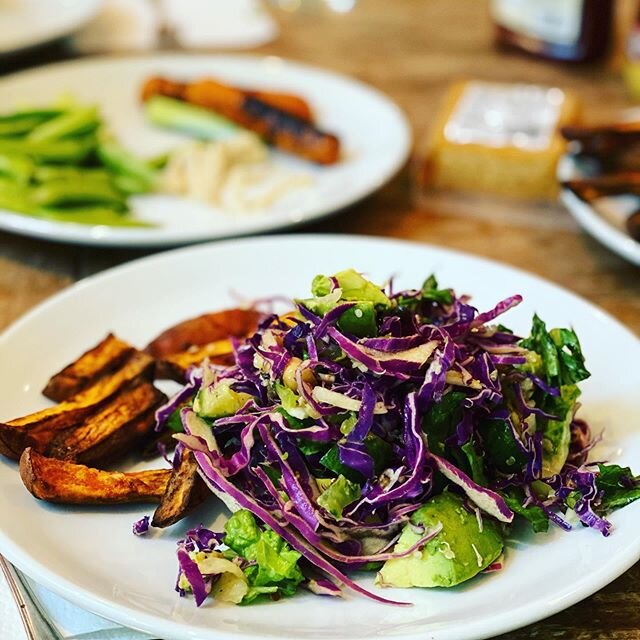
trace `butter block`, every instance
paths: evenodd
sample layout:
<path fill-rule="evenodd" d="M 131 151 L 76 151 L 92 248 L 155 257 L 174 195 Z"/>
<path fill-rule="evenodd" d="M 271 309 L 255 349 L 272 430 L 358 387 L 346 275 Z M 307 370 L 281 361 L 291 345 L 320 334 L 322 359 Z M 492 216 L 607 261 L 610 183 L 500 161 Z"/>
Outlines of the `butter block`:
<path fill-rule="evenodd" d="M 424 188 L 490 194 L 528 200 L 553 200 L 557 193 L 556 166 L 566 147 L 566 143 L 559 134 L 560 127 L 579 121 L 581 108 L 578 98 L 558 88 L 524 84 L 504 84 L 472 81 L 457 83 L 450 88 L 429 138 L 425 158 L 420 173 L 420 182 Z"/>

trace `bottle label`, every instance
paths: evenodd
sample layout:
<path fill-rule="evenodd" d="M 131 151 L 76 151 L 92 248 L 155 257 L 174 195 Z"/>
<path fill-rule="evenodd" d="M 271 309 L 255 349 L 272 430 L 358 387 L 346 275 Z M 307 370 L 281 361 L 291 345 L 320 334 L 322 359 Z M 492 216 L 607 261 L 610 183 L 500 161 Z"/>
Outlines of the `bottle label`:
<path fill-rule="evenodd" d="M 492 0 L 492 10 L 495 21 L 501 26 L 529 37 L 559 45 L 575 45 L 579 39 L 581 31 L 584 0 Z"/>
<path fill-rule="evenodd" d="M 477 82 L 472 82 L 467 84 L 453 112 L 445 126 L 444 134 L 447 139 L 457 144 L 477 144 L 493 147 L 514 147 L 532 151 L 544 150 L 549 147 L 553 135 L 557 127 L 565 96 L 563 90 L 535 85 L 516 84 L 512 85 Z"/>

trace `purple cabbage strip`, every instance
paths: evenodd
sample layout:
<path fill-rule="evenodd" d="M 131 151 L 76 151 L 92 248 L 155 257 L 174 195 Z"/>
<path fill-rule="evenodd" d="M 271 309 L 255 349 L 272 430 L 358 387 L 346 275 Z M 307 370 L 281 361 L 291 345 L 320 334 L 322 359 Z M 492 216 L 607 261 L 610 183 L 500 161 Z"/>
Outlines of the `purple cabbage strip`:
<path fill-rule="evenodd" d="M 461 446 L 468 442 L 474 434 L 474 420 L 471 412 L 464 412 L 459 422 L 456 426 L 455 435 L 450 438 L 451 444 L 454 444 Z M 446 444 L 450 444 L 448 440 Z"/>
<path fill-rule="evenodd" d="M 407 376 L 417 372 L 425 363 L 411 361 L 403 358 L 404 351 L 394 352 L 397 357 L 392 359 L 386 359 L 382 360 L 367 352 L 365 347 L 359 343 L 352 341 L 334 327 L 327 328 L 327 335 L 331 337 L 347 355 L 351 359 L 363 365 L 373 373 L 390 375 L 405 380 Z"/>
<path fill-rule="evenodd" d="M 255 351 L 263 358 L 270 363 L 271 369 L 271 373 L 274 378 L 281 378 L 285 368 L 290 361 L 292 357 L 289 352 L 282 348 L 275 348 L 271 347 L 267 348 L 263 348 L 255 344 L 254 346 Z M 256 334 L 257 337 L 260 334 Z"/>
<path fill-rule="evenodd" d="M 527 360 L 525 356 L 516 355 L 512 354 L 491 354 L 491 358 L 495 365 L 522 365 L 526 364 Z"/>
<path fill-rule="evenodd" d="M 191 559 L 188 552 L 180 546 L 177 551 L 178 562 L 181 571 L 188 582 L 192 589 L 196 604 L 199 608 L 203 604 L 211 590 L 211 583 L 208 579 L 206 582 L 195 561 Z"/>
<path fill-rule="evenodd" d="M 440 400 L 446 384 L 446 374 L 453 362 L 455 355 L 455 346 L 452 340 L 445 338 L 443 345 L 436 351 L 428 368 L 421 386 L 417 395 L 417 400 L 420 411 L 425 412 L 435 402 Z"/>
<path fill-rule="evenodd" d="M 317 339 L 322 339 L 331 325 L 337 322 L 343 313 L 355 306 L 356 302 L 346 302 L 338 305 L 326 313 L 313 332 L 314 337 Z"/>
<path fill-rule="evenodd" d="M 240 449 L 229 458 L 218 455 L 214 456 L 222 472 L 229 476 L 233 476 L 246 467 L 249 463 L 252 449 L 255 443 L 254 433 L 261 418 L 257 417 L 250 421 L 242 430 L 240 437 L 240 441 L 241 445 Z"/>
<path fill-rule="evenodd" d="M 282 431 L 294 437 L 307 439 L 318 442 L 330 442 L 333 435 L 333 431 L 330 424 L 318 424 L 307 427 L 295 428 L 291 428 L 287 426 L 286 421 L 280 413 L 267 413 L 267 415 L 273 425 L 277 430 Z"/>
<path fill-rule="evenodd" d="M 598 491 L 596 483 L 597 473 L 590 471 L 583 471 L 579 469 L 567 473 L 567 479 L 574 484 L 581 495 L 574 506 L 574 510 L 580 519 L 582 523 L 601 532 L 604 537 L 610 535 L 612 524 L 607 520 L 597 515 L 593 509 L 593 504 L 598 495 Z"/>
<path fill-rule="evenodd" d="M 527 418 L 529 415 L 533 415 L 550 420 L 559 420 L 559 417 L 548 413 L 534 406 L 530 406 L 525 400 L 521 385 L 517 382 L 512 386 L 518 408 L 523 418 Z"/>
<path fill-rule="evenodd" d="M 358 415 L 357 421 L 351 432 L 347 436 L 347 443 L 351 444 L 363 442 L 370 431 L 373 423 L 375 405 L 377 400 L 376 395 L 371 385 L 364 383 L 361 399 L 361 406 Z"/>
<path fill-rule="evenodd" d="M 526 477 L 528 481 L 536 480 L 541 478 L 542 474 L 543 453 L 542 446 L 542 432 L 537 432 L 532 435 L 528 433 L 524 434 L 528 444 L 528 450 L 529 458 L 526 465 Z"/>
<path fill-rule="evenodd" d="M 309 359 L 313 362 L 318 362 L 318 355 L 317 346 L 313 337 L 310 333 L 306 338 L 307 348 Z"/>
<path fill-rule="evenodd" d="M 138 536 L 142 536 L 146 534 L 149 530 L 150 526 L 150 516 L 147 515 L 134 522 L 132 529 L 134 535 Z"/>
<path fill-rule="evenodd" d="M 186 385 L 164 404 L 157 409 L 155 413 L 155 431 L 158 432 L 162 430 L 170 416 L 182 404 L 189 401 L 196 393 L 202 382 L 202 378 L 197 369 L 192 369 L 189 376 L 189 379 Z"/>
<path fill-rule="evenodd" d="M 430 457 L 434 460 L 441 473 L 451 482 L 459 486 L 466 494 L 469 499 L 481 509 L 490 515 L 503 522 L 510 523 L 514 519 L 514 514 L 500 495 L 493 491 L 477 484 L 463 472 L 445 459 L 432 453 L 429 453 Z"/>
<path fill-rule="evenodd" d="M 303 456 L 297 448 L 297 443 L 294 442 L 286 432 L 275 432 L 275 439 L 279 445 L 286 459 L 286 463 L 292 471 L 305 494 L 315 501 L 320 493 L 314 477 L 306 464 Z"/>
<path fill-rule="evenodd" d="M 573 526 L 569 523 L 551 508 L 551 506 L 540 501 L 535 495 L 530 485 L 524 485 L 525 496 L 527 497 L 528 504 L 532 504 L 541 508 L 550 521 L 557 526 L 565 531 L 571 531 Z"/>
<path fill-rule="evenodd" d="M 324 578 L 310 578 L 303 583 L 303 586 L 308 590 L 317 595 L 325 596 L 342 597 L 342 592 L 340 588 L 328 579 Z"/>
<path fill-rule="evenodd" d="M 348 441 L 338 443 L 339 459 L 341 463 L 361 473 L 364 478 L 369 479 L 374 475 L 374 461 L 368 452 L 365 446 L 360 442 L 352 442 Z"/>
<path fill-rule="evenodd" d="M 308 324 L 301 322 L 299 322 L 292 327 L 286 334 L 283 340 L 283 347 L 288 351 L 292 351 L 297 341 L 307 338 L 310 332 L 310 328 Z"/>
<path fill-rule="evenodd" d="M 305 491 L 298 476 L 293 471 L 285 455 L 271 434 L 268 426 L 263 423 L 259 423 L 258 428 L 263 442 L 267 445 L 267 449 L 271 454 L 280 467 L 283 482 L 288 494 L 293 501 L 299 513 L 315 532 L 320 525 L 315 507 L 310 498 Z"/>
<path fill-rule="evenodd" d="M 308 543 L 293 532 L 250 496 L 240 491 L 217 471 L 206 454 L 202 452 L 195 452 L 195 456 L 205 477 L 215 489 L 227 494 L 243 508 L 247 509 L 282 537 L 292 548 L 300 553 L 310 563 L 353 590 L 377 602 L 399 606 L 410 606 L 410 604 L 391 600 L 378 595 L 365 589 L 349 578 L 336 568 Z"/>
<path fill-rule="evenodd" d="M 405 401 L 403 434 L 405 445 L 406 466 L 410 469 L 409 474 L 397 485 L 388 490 L 379 484 L 375 485 L 369 493 L 361 499 L 357 505 L 351 510 L 350 514 L 354 513 L 361 507 L 366 505 L 377 506 L 408 497 L 415 497 L 421 493 L 425 482 L 422 474 L 425 467 L 425 445 L 422 435 L 418 417 L 416 392 L 409 393 Z"/>
<path fill-rule="evenodd" d="M 519 305 L 523 299 L 521 295 L 513 295 L 501 301 L 492 309 L 486 312 L 478 314 L 470 323 L 470 327 L 477 327 L 492 321 L 499 316 L 505 313 L 511 309 Z"/>
<path fill-rule="evenodd" d="M 549 385 L 543 380 L 539 377 L 531 373 L 527 373 L 526 376 L 538 387 L 546 393 L 552 396 L 556 397 L 560 397 L 560 390 L 557 388 Z"/>
<path fill-rule="evenodd" d="M 399 317 L 395 316 L 386 316 L 383 320 L 380 326 L 380 333 L 384 335 L 389 335 L 393 337 L 401 337 L 402 323 Z"/>
<path fill-rule="evenodd" d="M 303 367 L 301 366 L 296 369 L 295 376 L 298 390 L 301 396 L 314 411 L 321 416 L 327 416 L 335 414 L 339 411 L 336 407 L 329 405 L 325 405 L 316 401 L 312 394 L 312 391 L 309 386 L 304 381 L 302 377 L 303 371 Z"/>
<path fill-rule="evenodd" d="M 412 336 L 394 337 L 365 338 L 360 341 L 362 345 L 375 350 L 383 352 L 393 352 L 404 351 L 418 346 L 425 343 L 425 337 L 421 335 L 417 334 Z"/>
<path fill-rule="evenodd" d="M 200 525 L 198 527 L 188 530 L 186 533 L 185 547 L 189 550 L 194 550 L 203 551 L 212 550 L 223 542 L 225 534 L 212 531 Z"/>
<path fill-rule="evenodd" d="M 305 320 L 315 326 L 319 325 L 321 321 L 321 318 L 307 309 L 303 304 L 297 303 L 296 308 Z"/>

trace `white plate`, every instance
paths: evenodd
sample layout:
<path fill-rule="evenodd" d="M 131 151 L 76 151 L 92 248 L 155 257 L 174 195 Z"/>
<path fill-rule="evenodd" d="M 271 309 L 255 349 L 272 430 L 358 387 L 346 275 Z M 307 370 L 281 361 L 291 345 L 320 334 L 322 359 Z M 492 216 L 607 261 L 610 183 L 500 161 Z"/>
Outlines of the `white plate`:
<path fill-rule="evenodd" d="M 108 508 L 63 508 L 36 502 L 21 485 L 15 464 L 3 460 L 0 464 L 0 551 L 35 580 L 79 605 L 101 615 L 166 639 L 245 640 L 272 638 L 322 640 L 388 638 L 403 640 L 444 640 L 481 638 L 504 632 L 552 614 L 597 591 L 640 559 L 640 501 L 612 515 L 615 530 L 608 539 L 586 528 L 569 533 L 558 530 L 534 538 L 521 532 L 508 545 L 505 569 L 451 590 L 388 590 L 387 595 L 416 603 L 411 609 L 377 604 L 351 593 L 342 600 L 303 594 L 274 603 L 248 607 L 221 606 L 211 603 L 198 610 L 190 598 L 180 599 L 173 590 L 176 573 L 174 546 L 187 528 L 201 521 L 210 526 L 217 512 L 205 509 L 160 535 L 147 539 L 133 537 L 130 524 L 147 511 L 144 507 Z M 592 376 L 584 385 L 584 414 L 597 432 L 606 426 L 606 446 L 597 455 L 638 467 L 640 452 L 638 372 L 628 364 L 640 361 L 640 341 L 613 319 L 585 301 L 537 277 L 482 259 L 433 247 L 400 242 L 345 236 L 294 235 L 237 241 L 188 248 L 140 260 L 83 281 L 32 311 L 0 338 L 0 386 L 3 396 L 0 419 L 17 416 L 47 405 L 39 393 L 49 375 L 111 331 L 141 346 L 164 327 L 186 317 L 236 302 L 238 293 L 250 298 L 273 294 L 306 295 L 312 276 L 354 266 L 380 281 L 395 273 L 398 287 L 413 286 L 434 270 L 442 282 L 474 295 L 474 302 L 483 310 L 516 291 L 524 295 L 525 302 L 504 320 L 518 332 L 527 332 L 535 310 L 553 326 L 573 325 L 580 335 Z"/>
<path fill-rule="evenodd" d="M 626 218 L 640 206 L 640 199 L 634 196 L 622 196 L 607 198 L 601 198 L 597 207 L 585 202 L 569 189 L 563 189 L 560 196 L 561 200 L 582 228 L 599 242 L 630 262 L 640 266 L 640 242 L 635 241 L 627 232 L 625 226 Z M 568 154 L 563 157 L 558 166 L 558 179 L 562 181 L 581 175 L 574 156 Z"/>
<path fill-rule="evenodd" d="M 156 128 L 145 121 L 139 99 L 140 87 L 147 77 L 158 74 L 187 79 L 210 76 L 243 86 L 290 91 L 307 99 L 316 113 L 319 126 L 338 135 L 342 141 L 343 157 L 336 165 L 322 167 L 279 153 L 271 154 L 275 164 L 312 175 L 312 187 L 293 191 L 265 211 L 239 214 L 221 211 L 191 200 L 163 195 L 141 196 L 131 200 L 137 217 L 159 224 L 154 228 L 123 228 L 55 223 L 0 210 L 0 228 L 37 237 L 84 244 L 120 246 L 159 246 L 270 231 L 314 220 L 344 208 L 380 188 L 404 163 L 409 153 L 411 138 L 408 123 L 399 108 L 379 92 L 355 80 L 326 71 L 272 57 L 236 56 L 197 56 L 172 54 L 143 58 L 93 59 L 59 64 L 14 75 L 0 81 L 0 102 L 4 111 L 20 104 L 47 104 L 66 92 L 86 101 L 99 104 L 104 117 L 124 145 L 143 156 L 159 154 L 185 142 L 189 138 Z"/>
<path fill-rule="evenodd" d="M 40 45 L 70 34 L 90 20 L 97 12 L 103 0 L 27 0 L 26 0 L 1 0 L 0 5 L 0 56 L 17 52 L 35 46 Z"/>

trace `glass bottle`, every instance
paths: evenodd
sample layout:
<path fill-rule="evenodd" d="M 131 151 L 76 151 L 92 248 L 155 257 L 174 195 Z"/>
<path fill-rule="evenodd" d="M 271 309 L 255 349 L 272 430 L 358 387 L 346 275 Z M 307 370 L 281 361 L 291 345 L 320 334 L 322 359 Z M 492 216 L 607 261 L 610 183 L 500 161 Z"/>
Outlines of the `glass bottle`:
<path fill-rule="evenodd" d="M 609 44 L 612 18 L 612 0 L 491 0 L 492 17 L 496 26 L 496 37 L 500 45 L 525 51 L 531 54 L 550 59 L 572 62 L 583 62 L 595 60 L 604 56 Z"/>

